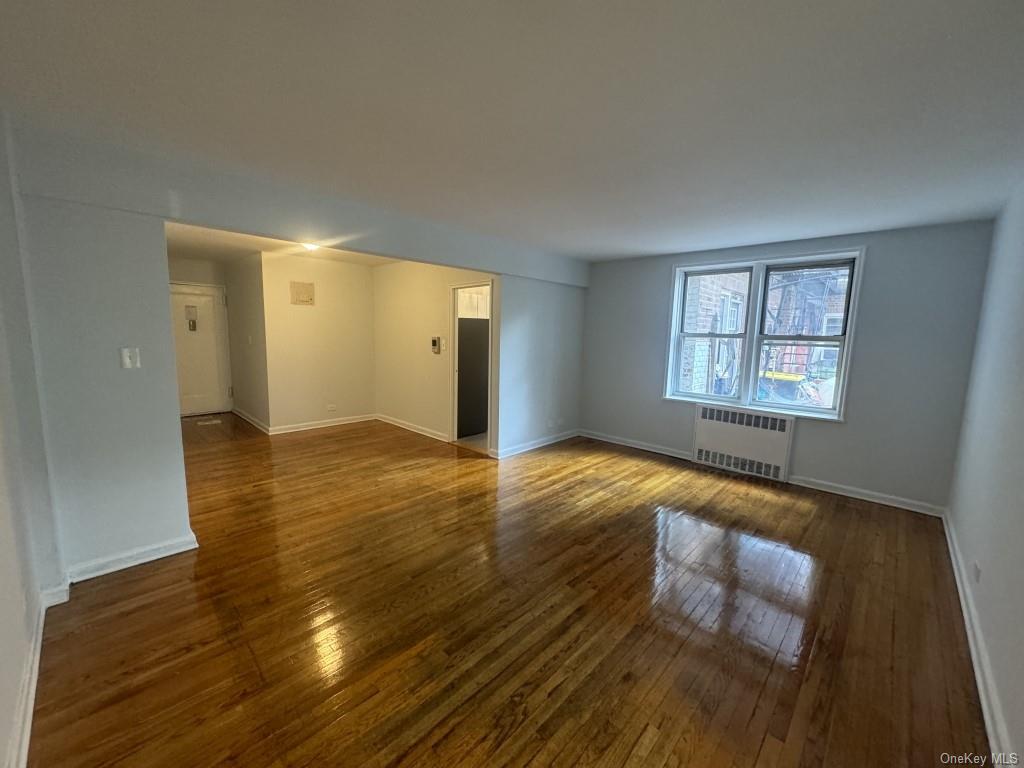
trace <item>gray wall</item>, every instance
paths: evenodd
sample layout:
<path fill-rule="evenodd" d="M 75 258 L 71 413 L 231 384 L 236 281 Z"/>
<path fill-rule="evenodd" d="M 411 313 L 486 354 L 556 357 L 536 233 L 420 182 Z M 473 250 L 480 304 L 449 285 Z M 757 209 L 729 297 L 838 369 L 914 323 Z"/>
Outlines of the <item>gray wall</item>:
<path fill-rule="evenodd" d="M 186 498 L 168 289 L 169 280 L 163 222 L 156 218 L 24 195 L 28 268 L 39 362 L 40 394 L 54 498 L 67 568 L 73 577 L 98 563 L 191 537 Z M 129 370 L 120 369 L 118 347 L 140 347 L 142 368 Z"/>
<path fill-rule="evenodd" d="M 582 338 L 585 293 L 583 289 L 530 279 L 502 276 L 498 299 L 500 323 L 499 379 L 499 454 L 503 455 L 552 440 L 550 439 L 579 429 L 579 396 L 581 384 Z"/>
<path fill-rule="evenodd" d="M 1024 751 L 1024 668 L 1019 653 L 1024 641 L 1024 569 L 1020 550 L 1024 540 L 1024 473 L 1020 464 L 1024 453 L 1024 186 L 1020 187 L 999 221 L 986 288 L 971 381 L 965 412 L 949 520 L 961 573 L 961 589 L 973 620 L 976 663 L 982 670 L 982 694 L 988 705 L 989 730 L 1001 743 L 992 748 Z M 981 580 L 976 583 L 971 575 L 974 562 L 981 566 Z"/>
<path fill-rule="evenodd" d="M 16 441 L 19 460 L 17 474 L 20 479 L 20 505 L 28 525 L 34 574 L 41 589 L 55 588 L 63 583 L 63 574 L 50 491 L 37 380 L 36 364 L 32 344 L 32 333 L 17 219 L 18 203 L 5 145 L 0 141 L 0 294 L 10 366 L 10 393 L 16 406 L 12 419 L 5 426 L 9 441 Z"/>
<path fill-rule="evenodd" d="M 465 232 L 439 223 L 413 218 L 265 177 L 258 177 L 164 152 L 150 152 L 72 136 L 31 123 L 15 121 L 14 133 L 21 163 L 21 188 L 24 193 L 76 201 L 99 207 L 143 213 L 163 219 L 300 242 L 315 241 L 380 255 L 585 286 L 588 266 L 582 261 L 499 239 Z"/>
<path fill-rule="evenodd" d="M 855 489 L 935 512 L 947 503 L 991 237 L 991 222 L 970 222 L 671 256 L 600 263 L 593 265 L 587 302 L 584 347 L 583 427 L 588 430 L 684 456 L 691 452 L 695 405 L 663 399 L 674 265 L 776 257 L 863 246 L 867 247 L 849 375 L 845 423 L 800 419 L 794 437 L 791 473 L 796 479 L 838 489 Z"/>
<path fill-rule="evenodd" d="M 224 269 L 228 307 L 228 322 L 231 372 L 233 392 L 233 408 L 268 429 L 271 422 L 270 418 L 266 327 L 261 253 L 253 253 L 239 258 L 225 265 Z"/>
<path fill-rule="evenodd" d="M 32 649 L 38 638 L 42 591 L 61 587 L 62 572 L 50 495 L 27 301 L 25 291 L 15 185 L 7 143 L 0 134 L 0 760 L 19 765 L 26 746 L 23 727 L 30 710 L 35 656 Z"/>

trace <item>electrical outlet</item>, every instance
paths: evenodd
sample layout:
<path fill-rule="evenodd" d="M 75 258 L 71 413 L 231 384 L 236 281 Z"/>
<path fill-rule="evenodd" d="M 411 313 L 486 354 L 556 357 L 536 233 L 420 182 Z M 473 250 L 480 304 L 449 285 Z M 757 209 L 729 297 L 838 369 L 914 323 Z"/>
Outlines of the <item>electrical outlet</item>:
<path fill-rule="evenodd" d="M 981 582 L 982 571 L 980 566 L 977 561 L 972 563 L 972 572 L 973 580 L 976 584 Z"/>
<path fill-rule="evenodd" d="M 337 408 L 338 407 L 334 404 L 328 404 L 326 407 L 327 412 L 336 412 Z"/>

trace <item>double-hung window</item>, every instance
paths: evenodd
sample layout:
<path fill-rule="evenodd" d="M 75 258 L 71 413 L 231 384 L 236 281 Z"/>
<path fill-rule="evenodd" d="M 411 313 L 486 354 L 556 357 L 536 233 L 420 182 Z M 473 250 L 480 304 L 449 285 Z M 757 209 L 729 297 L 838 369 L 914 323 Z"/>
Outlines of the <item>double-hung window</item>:
<path fill-rule="evenodd" d="M 848 343 L 855 300 L 855 277 L 859 252 L 787 260 L 775 260 L 723 266 L 681 267 L 676 268 L 672 335 L 666 389 L 668 398 L 701 401 L 725 401 L 748 407 L 837 419 L 841 417 L 849 356 Z"/>

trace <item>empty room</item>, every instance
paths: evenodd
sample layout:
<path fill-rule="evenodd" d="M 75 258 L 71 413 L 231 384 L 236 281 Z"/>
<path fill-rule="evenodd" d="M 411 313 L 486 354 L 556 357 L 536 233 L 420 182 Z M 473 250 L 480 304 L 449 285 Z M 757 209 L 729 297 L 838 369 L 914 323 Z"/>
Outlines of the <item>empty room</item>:
<path fill-rule="evenodd" d="M 0 755 L 4 766 L 727 766 L 731 767 L 1017 765 L 1024 750 L 1024 473 L 1024 6 L 1018 0 L 780 3 L 706 2 L 157 3 L 0 2 Z"/>

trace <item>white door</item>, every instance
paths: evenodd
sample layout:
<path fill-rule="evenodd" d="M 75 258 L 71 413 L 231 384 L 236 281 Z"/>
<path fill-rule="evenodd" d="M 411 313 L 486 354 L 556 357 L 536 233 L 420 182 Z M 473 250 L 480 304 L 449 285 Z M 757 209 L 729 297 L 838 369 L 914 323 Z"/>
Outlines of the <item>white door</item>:
<path fill-rule="evenodd" d="M 230 368 L 228 346 L 226 307 L 223 288 L 171 284 L 172 321 L 174 330 L 180 408 L 182 416 L 230 411 L 232 406 L 230 394 Z"/>

